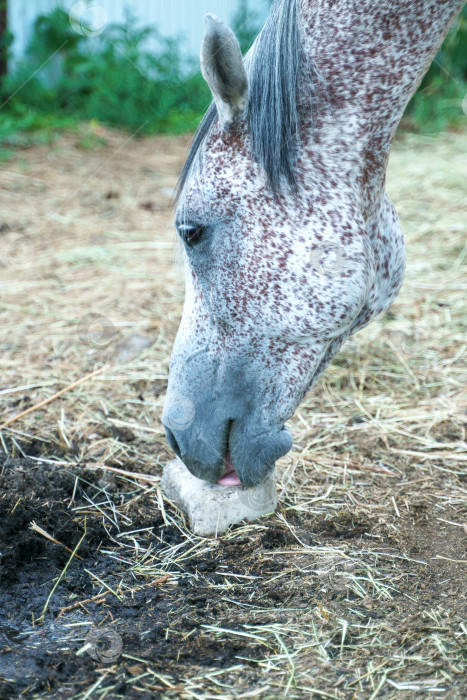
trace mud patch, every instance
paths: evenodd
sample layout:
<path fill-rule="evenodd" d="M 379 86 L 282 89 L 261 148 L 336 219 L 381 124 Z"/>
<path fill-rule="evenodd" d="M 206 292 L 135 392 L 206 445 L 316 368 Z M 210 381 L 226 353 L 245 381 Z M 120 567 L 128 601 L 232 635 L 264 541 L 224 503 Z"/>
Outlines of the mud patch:
<path fill-rule="evenodd" d="M 393 651 L 421 645 L 427 633 L 441 623 L 449 626 L 454 652 L 461 659 L 465 652 L 455 624 L 467 615 L 464 563 L 467 536 L 460 527 L 453 532 L 433 523 L 430 505 L 406 517 L 395 539 L 380 537 L 377 556 L 372 538 L 379 524 L 358 513 L 343 512 L 326 519 L 295 513 L 288 526 L 274 516 L 249 529 L 245 536 L 240 525 L 226 538 L 195 549 L 172 520 L 170 506 L 162 514 L 153 495 L 136 490 L 118 478 L 115 494 L 102 489 L 102 472 L 65 468 L 30 460 L 3 458 L 0 480 L 0 659 L 1 697 L 72 697 L 96 683 L 97 672 L 111 680 L 112 697 L 177 697 L 177 684 L 189 673 L 224 673 L 242 663 L 247 686 L 254 688 L 261 677 L 258 659 L 279 654 L 278 629 L 295 630 L 295 639 L 313 624 L 329 659 L 336 660 L 332 677 L 336 685 L 343 672 L 343 655 L 365 659 L 365 636 L 358 629 L 368 630 L 384 620 L 379 632 L 381 642 Z M 86 531 L 77 555 L 51 598 L 44 621 L 37 622 L 54 585 L 71 556 L 64 546 L 55 544 L 30 528 L 33 521 L 71 551 Z M 348 627 L 342 643 L 342 629 L 336 622 L 344 614 Z M 436 623 L 425 615 L 430 606 L 437 610 Z M 151 675 L 141 687 L 133 680 L 141 674 Z M 345 680 L 351 684 L 354 671 L 346 669 Z M 350 547 L 343 553 L 342 541 L 350 540 Z"/>

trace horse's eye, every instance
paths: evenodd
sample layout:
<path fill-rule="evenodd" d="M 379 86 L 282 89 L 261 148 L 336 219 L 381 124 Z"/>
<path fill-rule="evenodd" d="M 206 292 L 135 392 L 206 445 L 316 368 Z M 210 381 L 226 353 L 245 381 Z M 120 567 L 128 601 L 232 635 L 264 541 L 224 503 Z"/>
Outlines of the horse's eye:
<path fill-rule="evenodd" d="M 205 227 L 201 225 L 197 226 L 180 226 L 179 229 L 180 234 L 187 245 L 191 246 L 194 245 L 200 241 L 204 235 L 206 231 Z"/>

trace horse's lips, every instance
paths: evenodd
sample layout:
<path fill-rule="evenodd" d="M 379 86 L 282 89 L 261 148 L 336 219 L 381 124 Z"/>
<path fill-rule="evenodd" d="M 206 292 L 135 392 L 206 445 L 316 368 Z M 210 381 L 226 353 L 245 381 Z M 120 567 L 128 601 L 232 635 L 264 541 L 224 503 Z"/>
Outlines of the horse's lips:
<path fill-rule="evenodd" d="M 232 461 L 231 457 L 230 450 L 228 450 L 226 455 L 225 462 L 225 471 L 223 476 L 218 480 L 217 484 L 224 486 L 236 486 L 241 485 L 241 481 L 235 471 Z"/>

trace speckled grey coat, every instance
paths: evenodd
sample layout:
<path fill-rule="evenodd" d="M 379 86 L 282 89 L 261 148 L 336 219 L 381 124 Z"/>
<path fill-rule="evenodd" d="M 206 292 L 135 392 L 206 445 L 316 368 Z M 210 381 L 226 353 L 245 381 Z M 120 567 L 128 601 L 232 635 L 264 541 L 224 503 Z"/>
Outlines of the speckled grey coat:
<path fill-rule="evenodd" d="M 215 18 L 210 17 L 203 52 L 203 70 L 212 90 L 219 115 L 210 128 L 181 193 L 177 224 L 186 244 L 186 302 L 171 361 L 169 389 L 163 418 L 169 442 L 195 476 L 216 482 L 226 470 L 226 458 L 246 486 L 260 483 L 273 468 L 276 460 L 291 448 L 291 435 L 283 426 L 344 342 L 353 333 L 390 306 L 400 290 L 405 266 L 404 244 L 398 217 L 384 187 L 390 144 L 398 122 L 448 30 L 464 3 L 456 0 L 279 0 L 275 4 L 281 13 L 297 2 L 301 45 L 316 78 L 313 86 L 302 79 L 299 89 L 300 130 L 295 170 L 297 189 L 283 188 L 275 197 L 264 170 L 252 152 L 247 116 L 248 89 L 230 31 Z"/>

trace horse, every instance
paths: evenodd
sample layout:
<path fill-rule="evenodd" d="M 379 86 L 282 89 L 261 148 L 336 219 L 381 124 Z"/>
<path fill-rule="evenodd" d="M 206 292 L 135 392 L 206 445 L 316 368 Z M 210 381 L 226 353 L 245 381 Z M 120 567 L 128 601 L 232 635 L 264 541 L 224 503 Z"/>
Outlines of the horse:
<path fill-rule="evenodd" d="M 208 14 L 201 52 L 201 71 L 214 98 L 196 134 L 180 178 L 175 223 L 184 248 L 186 291 L 183 313 L 171 355 L 168 388 L 162 419 L 168 443 L 193 475 L 208 482 L 251 487 L 263 483 L 292 446 L 292 437 L 285 424 L 346 340 L 392 304 L 401 288 L 405 267 L 404 241 L 397 213 L 385 190 L 385 177 L 392 138 L 405 109 L 464 2 L 454 0 L 275 0 L 265 24 L 244 59 L 234 33 L 214 15 Z"/>

